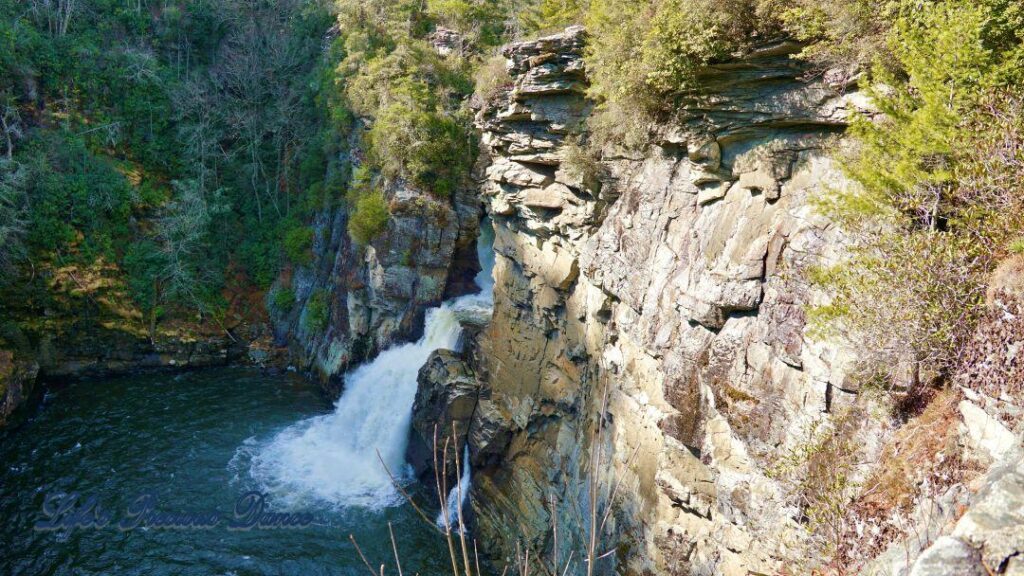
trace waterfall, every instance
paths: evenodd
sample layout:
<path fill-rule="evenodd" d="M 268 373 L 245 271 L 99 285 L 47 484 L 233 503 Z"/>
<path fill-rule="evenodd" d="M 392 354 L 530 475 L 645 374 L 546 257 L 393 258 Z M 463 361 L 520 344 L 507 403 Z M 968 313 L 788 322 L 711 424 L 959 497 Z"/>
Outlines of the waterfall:
<path fill-rule="evenodd" d="M 440 511 L 435 521 L 436 525 L 443 530 L 447 527 L 455 532 L 459 532 L 462 528 L 459 516 L 460 512 L 468 495 L 471 482 L 471 473 L 469 461 L 470 457 L 468 443 L 465 447 L 462 459 L 463 469 L 458 485 L 450 490 L 447 500 L 447 509 Z"/>
<path fill-rule="evenodd" d="M 286 504 L 314 500 L 323 501 L 339 506 L 385 507 L 399 503 L 400 497 L 377 455 L 400 481 L 409 479 L 409 468 L 404 459 L 411 425 L 411 414 L 417 388 L 418 371 L 434 350 L 457 348 L 461 332 L 459 318 L 490 313 L 492 305 L 493 229 L 486 219 L 482 224 L 477 249 L 482 269 L 475 279 L 482 292 L 449 301 L 427 312 L 424 334 L 417 342 L 394 346 L 380 353 L 375 359 L 356 368 L 346 375 L 344 392 L 336 403 L 334 412 L 297 423 L 279 433 L 252 456 L 251 468 L 254 479 Z M 468 467 L 465 477 L 468 484 Z"/>

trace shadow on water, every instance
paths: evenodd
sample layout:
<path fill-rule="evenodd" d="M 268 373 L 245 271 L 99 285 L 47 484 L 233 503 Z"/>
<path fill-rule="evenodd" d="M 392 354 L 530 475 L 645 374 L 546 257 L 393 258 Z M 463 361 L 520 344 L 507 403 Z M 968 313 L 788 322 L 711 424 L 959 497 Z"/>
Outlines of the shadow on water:
<path fill-rule="evenodd" d="M 447 557 L 442 541 L 406 504 L 374 511 L 361 508 L 337 508 L 310 501 L 291 511 L 312 513 L 313 523 L 305 528 L 228 530 L 223 523 L 212 528 L 120 530 L 114 525 L 99 529 L 47 532 L 32 529 L 43 518 L 42 507 L 47 494 L 72 493 L 95 497 L 117 524 L 135 499 L 147 493 L 154 495 L 159 512 L 217 512 L 230 519 L 238 496 L 259 485 L 251 477 L 238 448 L 254 438 L 270 438 L 299 420 L 332 412 L 315 385 L 291 374 L 270 374 L 255 370 L 231 368 L 173 374 L 157 373 L 87 381 L 53 389 L 35 415 L 0 439 L 0 574 L 225 574 L 365 574 L 365 569 L 347 538 L 352 532 L 373 562 L 390 559 L 387 522 L 395 523 L 404 564 L 423 575 L 444 573 Z M 271 509 L 284 512 L 284 506 L 271 495 Z"/>

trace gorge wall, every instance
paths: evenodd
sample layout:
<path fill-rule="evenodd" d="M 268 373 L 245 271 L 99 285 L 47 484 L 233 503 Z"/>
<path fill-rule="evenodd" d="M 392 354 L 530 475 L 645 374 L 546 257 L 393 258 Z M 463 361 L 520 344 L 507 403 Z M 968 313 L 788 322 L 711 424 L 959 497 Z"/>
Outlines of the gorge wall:
<path fill-rule="evenodd" d="M 448 298 L 474 291 L 472 278 L 479 269 L 474 247 L 482 212 L 473 187 L 461 187 L 449 198 L 439 198 L 398 181 L 387 186 L 384 192 L 391 213 L 385 230 L 365 247 L 354 242 L 348 231 L 349 207 L 342 201 L 317 210 L 313 224 L 314 236 L 311 262 L 284 270 L 274 290 L 289 289 L 296 303 L 287 310 L 274 310 L 276 344 L 289 347 L 292 362 L 313 372 L 336 395 L 342 387 L 342 375 L 347 368 L 372 357 L 392 343 L 416 339 L 422 331 L 425 311 Z M 355 130 L 349 140 L 349 150 L 343 160 L 352 168 L 361 164 L 360 130 Z M 309 321 L 314 314 L 327 314 L 322 325 Z"/>
<path fill-rule="evenodd" d="M 503 542 L 493 554 L 500 563 L 513 557 L 511 534 L 518 534 L 539 555 L 564 559 L 586 539 L 591 481 L 596 483 L 598 507 L 612 507 L 607 528 L 617 564 L 629 573 L 727 574 L 774 573 L 804 534 L 785 488 L 767 474 L 775 458 L 805 440 L 807 431 L 854 398 L 846 377 L 850 357 L 836 347 L 812 341 L 805 334 L 804 305 L 814 296 L 800 280 L 802 266 L 834 256 L 842 236 L 811 208 L 810 197 L 843 178 L 823 150 L 841 130 L 856 97 L 840 95 L 820 80 L 802 80 L 803 70 L 788 57 L 796 46 L 770 46 L 735 63 L 711 68 L 699 76 L 707 95 L 685 102 L 672 125 L 663 125 L 643 154 L 605 148 L 599 162 L 582 160 L 575 139 L 590 112 L 582 54 L 586 33 L 577 27 L 562 34 L 505 48 L 513 84 L 478 114 L 487 164 L 481 194 L 495 228 L 495 313 L 464 366 L 439 356 L 421 375 L 421 385 L 434 388 L 459 379 L 450 394 L 464 403 L 464 374 L 474 374 L 480 387 L 476 408 L 440 416 L 447 423 L 466 423 L 474 473 L 471 507 L 482 542 Z M 561 539 L 553 552 L 552 525 L 558 523 Z"/>
<path fill-rule="evenodd" d="M 231 313 L 221 318 L 175 319 L 161 323 L 150 333 L 141 314 L 130 305 L 130 298 L 122 284 L 94 270 L 68 266 L 53 270 L 40 270 L 36 281 L 49 287 L 50 297 L 12 298 L 4 303 L 4 313 L 10 315 L 0 328 L 0 429 L 7 425 L 11 417 L 42 392 L 38 381 L 72 380 L 83 377 L 101 377 L 135 371 L 157 369 L 179 370 L 249 362 L 260 365 L 275 362 L 263 313 L 233 302 Z"/>
<path fill-rule="evenodd" d="M 825 298 L 804 280 L 807 267 L 840 259 L 847 239 L 813 204 L 827 191 L 850 185 L 832 157 L 852 112 L 871 110 L 865 97 L 830 86 L 825 75 L 809 75 L 791 55 L 800 47 L 782 42 L 699 72 L 700 94 L 681 99 L 673 119 L 657 126 L 642 152 L 603 147 L 598 160 L 578 145 L 593 106 L 586 100 L 585 30 L 571 27 L 565 33 L 505 47 L 511 83 L 478 112 L 484 160 L 480 193 L 495 230 L 494 313 L 490 324 L 458 355 L 438 351 L 422 370 L 414 426 L 421 445 L 428 444 L 434 422 L 468 440 L 473 471 L 472 516 L 476 534 L 497 566 L 513 562 L 524 548 L 555 566 L 577 554 L 573 571 L 586 572 L 582 557 L 593 516 L 605 527 L 598 573 L 732 575 L 810 572 L 826 550 L 851 570 L 873 574 L 940 574 L 953 560 L 980 573 L 983 550 L 998 561 L 993 573 L 1003 572 L 1024 546 L 1018 535 L 1003 549 L 996 544 L 1020 523 L 1016 516 L 992 512 L 1018 502 L 1019 442 L 999 421 L 969 382 L 957 388 L 906 428 L 852 378 L 858 354 L 809 331 L 806 307 Z M 848 516 L 848 511 L 864 505 L 855 488 L 899 472 L 892 455 L 931 435 L 955 445 L 953 460 L 971 463 L 926 480 L 911 502 L 883 502 L 874 517 Z M 1013 314 L 995 321 L 977 364 L 1016 374 L 1003 353 Z M 946 447 L 916 449 L 923 465 L 942 466 Z M 971 520 L 952 525 L 972 501 Z"/>

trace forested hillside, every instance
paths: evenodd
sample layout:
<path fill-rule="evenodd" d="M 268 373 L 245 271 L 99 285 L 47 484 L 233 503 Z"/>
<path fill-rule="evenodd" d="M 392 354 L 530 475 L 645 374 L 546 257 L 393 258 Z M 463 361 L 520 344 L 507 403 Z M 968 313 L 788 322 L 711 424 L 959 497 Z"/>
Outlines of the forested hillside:
<path fill-rule="evenodd" d="M 843 317 L 883 350 L 892 347 L 871 334 L 871 318 L 846 315 L 858 298 L 873 298 L 868 285 L 906 285 L 893 307 L 915 311 L 914 328 L 928 335 L 901 334 L 943 365 L 947 346 L 963 338 L 938 312 L 944 298 L 977 303 L 983 282 L 972 279 L 953 292 L 934 293 L 952 278 L 979 278 L 1014 244 L 1016 194 L 984 192 L 1010 177 L 990 173 L 992 153 L 1014 153 L 991 136 L 992 128 L 1019 135 L 1021 55 L 1022 6 L 1009 0 L 912 2 L 806 2 L 802 0 L 674 0 L 616 2 L 567 0 L 289 1 L 207 0 L 164 2 L 87 0 L 7 0 L 0 5 L 2 136 L 0 257 L 8 299 L 41 307 L 62 284 L 87 293 L 95 286 L 121 287 L 151 333 L 169 315 L 221 318 L 240 294 L 264 291 L 288 262 L 303 264 L 313 237 L 307 225 L 311 210 L 342 201 L 352 206 L 352 237 L 365 244 L 381 229 L 389 212 L 379 182 L 401 178 L 442 198 L 468 177 L 474 154 L 469 99 L 477 79 L 483 96 L 502 86 L 507 73 L 489 57 L 501 43 L 578 23 L 587 24 L 591 39 L 586 62 L 594 80 L 589 93 L 600 106 L 587 131 L 594 157 L 604 145 L 643 146 L 650 122 L 667 117 L 679 101 L 700 95 L 699 68 L 786 37 L 805 43 L 802 56 L 839 84 L 885 87 L 873 92 L 886 121 L 863 121 L 855 130 L 863 146 L 850 161 L 850 172 L 866 185 L 864 196 L 845 195 L 830 205 L 853 218 L 882 219 L 896 227 L 866 243 L 856 270 L 822 271 L 818 279 L 833 285 L 842 298 L 817 314 L 828 324 Z M 344 159 L 352 122 L 368 122 L 365 142 L 356 145 L 369 161 L 355 175 Z M 898 275 L 910 261 L 930 262 L 928 275 L 907 286 Z M 438 51 L 434 32 L 452 30 L 455 42 Z M 922 245 L 946 247 L 921 255 Z"/>
<path fill-rule="evenodd" d="M 0 0 L 0 424 L 27 400 L 37 379 L 245 362 L 285 366 L 314 375 L 331 395 L 342 392 L 353 369 L 422 336 L 432 310 L 483 288 L 479 311 L 446 320 L 453 350 L 415 349 L 422 372 L 383 375 L 431 400 L 416 407 L 377 405 L 399 417 L 390 429 L 395 467 L 404 465 L 409 409 L 425 446 L 435 423 L 459 424 L 474 523 L 494 564 L 526 547 L 552 573 L 588 539 L 586 573 L 597 571 L 598 537 L 616 539 L 601 560 L 643 574 L 681 565 L 693 573 L 850 573 L 890 554 L 925 524 L 915 555 L 958 518 L 980 482 L 1022 446 L 1024 377 L 1018 354 L 1024 319 L 1024 3 L 1019 0 Z M 971 559 L 1002 536 L 990 531 L 963 545 Z M 600 488 L 602 474 L 627 478 L 624 492 Z M 991 554 L 1024 559 L 1020 541 Z M 314 466 L 333 437 L 303 453 Z M 546 536 L 561 517 L 567 537 Z M 930 505 L 944 497 L 939 529 Z"/>
<path fill-rule="evenodd" d="M 365 244 L 381 229 L 388 210 L 375 179 L 401 177 L 442 197 L 467 176 L 474 152 L 466 102 L 473 90 L 472 71 L 482 54 L 508 37 L 511 7 L 496 3 L 422 2 L 237 1 L 127 2 L 96 0 L 8 0 L 0 5 L 3 158 L 0 206 L 0 262 L 8 304 L 44 309 L 62 292 L 73 292 L 86 308 L 98 304 L 90 294 L 100 288 L 116 292 L 125 319 L 141 316 L 151 334 L 163 319 L 193 316 L 219 321 L 227 313 L 247 315 L 238 295 L 264 291 L 284 265 L 305 263 L 313 238 L 307 224 L 312 210 L 347 201 L 358 215 L 351 226 L 353 236 Z M 367 169 L 353 175 L 343 158 L 351 144 L 347 137 L 356 117 L 373 123 L 365 144 L 355 144 L 370 157 Z M 455 53 L 440 56 L 426 39 L 442 23 L 470 32 Z"/>
<path fill-rule="evenodd" d="M 221 2 L 137 3 L 61 0 L 2 3 L 0 25 L 5 153 L 2 182 L 4 287 L 11 299 L 43 307 L 56 274 L 63 269 L 87 296 L 97 284 L 125 287 L 129 301 L 117 305 L 138 307 L 152 330 L 163 316 L 193 310 L 210 317 L 222 316 L 228 305 L 225 290 L 258 290 L 267 286 L 281 265 L 281 239 L 300 226 L 314 196 L 331 177 L 327 160 L 337 137 L 327 121 L 320 88 L 333 80 L 325 55 L 333 19 L 325 2 Z"/>

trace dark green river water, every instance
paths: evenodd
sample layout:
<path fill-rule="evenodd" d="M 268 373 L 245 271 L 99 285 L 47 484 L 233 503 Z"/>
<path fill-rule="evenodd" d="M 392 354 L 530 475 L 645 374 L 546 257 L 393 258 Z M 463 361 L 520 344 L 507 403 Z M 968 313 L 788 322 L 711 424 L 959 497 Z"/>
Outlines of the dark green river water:
<path fill-rule="evenodd" d="M 247 491 L 262 489 L 250 475 L 247 452 L 299 420 L 334 411 L 313 384 L 291 374 L 272 375 L 249 369 L 215 369 L 174 375 L 161 373 L 80 382 L 48 392 L 45 401 L 25 423 L 0 437 L 0 575 L 91 574 L 200 575 L 324 575 L 368 573 L 347 538 L 351 532 L 375 565 L 392 561 L 387 522 L 394 525 L 405 573 L 426 576 L 445 573 L 447 557 L 443 539 L 423 523 L 407 504 L 378 510 L 333 507 L 313 501 L 282 504 L 284 499 L 271 493 L 269 505 L 274 512 L 311 513 L 313 522 L 305 528 L 230 530 L 225 523 L 235 517 L 236 500 Z M 48 517 L 42 513 L 45 497 L 61 493 L 79 493 L 82 499 L 92 496 L 112 519 L 106 528 L 42 531 L 33 528 Z M 189 514 L 216 512 L 226 520 L 211 528 L 119 530 L 117 523 L 125 519 L 134 500 L 152 493 L 158 511 Z"/>

